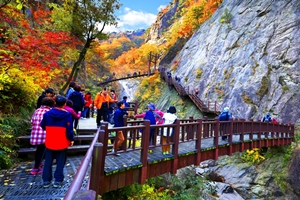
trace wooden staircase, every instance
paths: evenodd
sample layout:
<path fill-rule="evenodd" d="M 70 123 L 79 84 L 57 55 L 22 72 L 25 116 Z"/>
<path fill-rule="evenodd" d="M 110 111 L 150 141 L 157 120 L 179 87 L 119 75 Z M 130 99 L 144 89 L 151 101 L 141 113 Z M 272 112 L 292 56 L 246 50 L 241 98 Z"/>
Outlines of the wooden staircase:
<path fill-rule="evenodd" d="M 210 108 L 210 103 L 208 102 L 207 106 L 196 94 L 190 93 L 188 89 L 186 90 L 181 84 L 174 80 L 173 80 L 172 76 L 170 79 L 164 69 L 163 71 L 160 71 L 161 77 L 162 78 L 166 81 L 169 87 L 172 86 L 175 88 L 179 95 L 180 96 L 185 97 L 183 96 L 188 96 L 194 103 L 199 110 L 203 113 L 214 114 L 216 117 L 220 112 L 221 110 L 215 101 L 213 109 Z"/>

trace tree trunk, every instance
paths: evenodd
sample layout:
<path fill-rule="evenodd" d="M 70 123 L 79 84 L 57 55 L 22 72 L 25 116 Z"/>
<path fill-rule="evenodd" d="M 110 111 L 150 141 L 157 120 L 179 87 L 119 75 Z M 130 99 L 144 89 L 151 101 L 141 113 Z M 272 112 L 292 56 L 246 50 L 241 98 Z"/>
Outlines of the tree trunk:
<path fill-rule="evenodd" d="M 83 48 L 80 53 L 78 60 L 74 63 L 72 70 L 68 78 L 66 83 L 65 84 L 59 92 L 60 94 L 64 94 L 64 92 L 67 88 L 69 85 L 71 81 L 76 81 L 76 79 L 78 74 L 79 68 L 80 70 L 81 63 L 84 59 L 87 51 L 90 46 L 93 39 L 89 38 L 88 38 Z"/>

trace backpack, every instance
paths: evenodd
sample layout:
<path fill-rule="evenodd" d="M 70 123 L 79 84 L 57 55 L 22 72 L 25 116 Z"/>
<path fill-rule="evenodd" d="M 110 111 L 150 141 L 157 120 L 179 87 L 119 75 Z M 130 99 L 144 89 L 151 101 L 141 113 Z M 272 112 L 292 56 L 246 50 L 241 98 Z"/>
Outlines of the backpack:
<path fill-rule="evenodd" d="M 157 118 L 157 124 L 163 124 L 164 119 L 163 121 L 163 119 L 157 112 L 153 111 L 153 113 L 156 120 Z"/>
<path fill-rule="evenodd" d="M 114 109 L 113 111 L 110 115 L 109 113 L 108 120 L 108 122 L 111 124 L 115 124 L 114 119 Z"/>
<path fill-rule="evenodd" d="M 222 112 L 219 116 L 219 118 L 218 116 L 219 121 L 228 121 L 229 120 L 229 116 L 228 112 Z"/>

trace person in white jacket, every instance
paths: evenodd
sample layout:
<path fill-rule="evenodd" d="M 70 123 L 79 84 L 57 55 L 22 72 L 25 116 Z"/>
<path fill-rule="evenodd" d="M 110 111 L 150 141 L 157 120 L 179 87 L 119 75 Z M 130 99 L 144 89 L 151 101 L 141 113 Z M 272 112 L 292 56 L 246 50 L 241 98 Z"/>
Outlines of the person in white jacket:
<path fill-rule="evenodd" d="M 165 113 L 163 117 L 164 121 L 164 124 L 172 124 L 176 121 L 177 117 L 175 114 L 176 112 L 176 108 L 174 106 L 170 106 L 166 113 Z M 165 155 L 170 153 L 170 145 L 164 145 L 167 144 L 168 129 L 167 127 L 163 129 L 162 144 L 162 153 Z M 172 127 L 170 130 L 169 137 L 169 141 L 174 131 Z"/>

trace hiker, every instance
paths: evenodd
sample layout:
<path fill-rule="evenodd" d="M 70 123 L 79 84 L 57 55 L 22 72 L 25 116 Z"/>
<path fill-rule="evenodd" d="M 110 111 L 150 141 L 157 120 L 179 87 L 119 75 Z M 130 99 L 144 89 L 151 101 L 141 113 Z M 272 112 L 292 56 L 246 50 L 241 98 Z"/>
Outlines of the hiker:
<path fill-rule="evenodd" d="M 40 109 L 41 103 L 44 97 L 51 97 L 53 98 L 55 94 L 53 89 L 51 88 L 47 88 L 39 97 L 37 101 L 37 108 L 36 106 L 37 110 L 39 107 Z"/>
<path fill-rule="evenodd" d="M 114 112 L 116 105 L 116 104 L 117 103 L 114 102 L 110 103 L 108 110 L 108 121 L 110 124 L 114 124 L 114 122 L 113 118 Z M 116 101 L 117 101 L 117 97 L 115 93 L 115 90 L 112 89 L 110 90 L 111 94 L 111 98 Z"/>
<path fill-rule="evenodd" d="M 218 117 L 219 121 L 229 121 L 229 119 L 232 119 L 232 116 L 229 111 L 229 107 L 225 107 L 222 112 Z M 228 133 L 228 128 L 230 127 L 229 124 L 225 123 L 221 123 L 220 126 L 220 135 L 222 135 L 222 140 L 227 140 L 227 136 L 223 136 Z"/>
<path fill-rule="evenodd" d="M 269 111 L 266 115 L 266 116 L 263 117 L 262 122 L 272 122 L 272 119 L 270 114 Z"/>
<path fill-rule="evenodd" d="M 275 119 L 277 118 L 272 117 L 274 118 L 271 118 L 273 124 L 278 124 L 277 120 Z"/>
<path fill-rule="evenodd" d="M 117 103 L 117 108 L 114 114 L 114 127 L 123 127 L 124 125 L 124 115 L 128 115 L 128 114 L 125 110 L 125 105 L 123 101 L 121 101 Z M 117 153 L 118 149 L 122 144 L 124 141 L 124 136 L 122 131 L 118 131 L 116 135 L 117 140 L 114 140 L 113 145 L 112 153 L 113 151 L 113 154 L 116 150 L 116 156 L 121 155 Z"/>
<path fill-rule="evenodd" d="M 94 109 L 97 109 L 97 115 L 96 119 L 97 127 L 98 129 L 100 127 L 101 117 L 103 117 L 103 121 L 108 122 L 108 112 L 109 104 L 112 103 L 116 102 L 116 100 L 112 99 L 108 93 L 108 89 L 105 87 L 102 92 L 98 93 L 95 98 L 94 105 Z"/>
<path fill-rule="evenodd" d="M 73 103 L 73 107 L 72 107 L 77 114 L 78 114 L 79 111 L 82 112 L 84 105 L 85 101 L 84 100 L 84 96 L 82 92 L 81 91 L 81 86 L 79 85 L 75 85 L 74 88 L 74 92 L 71 93 L 68 99 L 70 99 Z M 73 119 L 74 123 L 74 128 L 77 129 L 78 127 L 78 119 L 74 118 L 76 119 Z"/>
<path fill-rule="evenodd" d="M 88 92 L 84 95 L 84 103 L 85 101 L 84 108 L 82 114 L 82 119 L 86 119 L 87 117 L 87 115 L 90 111 L 91 106 L 92 108 L 92 101 L 93 103 L 92 99 L 91 94 L 92 93 Z"/>
<path fill-rule="evenodd" d="M 71 82 L 69 85 L 69 87 L 66 93 L 66 98 L 69 98 L 70 94 L 74 92 L 75 91 L 74 88 L 76 84 L 75 82 Z"/>
<path fill-rule="evenodd" d="M 35 158 L 35 162 L 34 166 L 30 172 L 33 175 L 40 174 L 43 172 L 42 167 L 42 160 L 45 154 L 45 145 L 46 131 L 43 130 L 40 126 L 40 124 L 43 118 L 43 115 L 53 107 L 54 107 L 55 103 L 54 99 L 51 97 L 44 97 L 42 101 L 41 102 L 41 106 L 34 113 L 31 118 L 31 129 L 30 144 L 32 145 L 36 145 Z"/>
<path fill-rule="evenodd" d="M 130 106 L 128 102 L 127 101 L 127 96 L 123 96 L 123 100 L 125 107 L 125 108 L 129 108 Z"/>
<path fill-rule="evenodd" d="M 153 112 L 156 122 L 156 124 L 163 124 L 164 120 L 163 119 L 164 113 L 160 110 L 156 108 L 154 103 L 150 103 L 151 107 L 152 105 L 154 109 Z M 140 118 L 144 118 L 146 114 L 146 112 L 143 113 L 134 115 L 134 117 L 135 119 Z"/>
<path fill-rule="evenodd" d="M 198 95 L 199 94 L 199 90 L 197 88 L 195 91 L 195 95 Z"/>
<path fill-rule="evenodd" d="M 63 169 L 65 165 L 67 153 L 67 148 L 74 145 L 74 136 L 73 127 L 72 116 L 69 112 L 64 109 L 66 105 L 66 98 L 62 96 L 56 96 L 56 106 L 44 114 L 43 118 L 40 125 L 46 132 L 46 141 L 45 139 L 46 152 L 45 150 L 46 155 L 44 169 L 42 177 L 43 181 L 43 187 L 46 188 L 50 187 L 52 178 L 52 171 L 53 159 L 56 158 L 56 169 L 54 173 L 54 177 L 55 181 L 53 187 L 57 188 L 62 186 L 64 178 Z"/>
<path fill-rule="evenodd" d="M 66 105 L 64 109 L 71 113 L 73 119 L 77 119 L 78 120 L 80 118 L 81 114 L 80 110 L 77 114 L 74 110 L 73 107 L 73 102 L 69 99 L 67 99 Z"/>
<path fill-rule="evenodd" d="M 168 128 L 167 127 L 163 128 L 162 143 L 162 154 L 166 155 L 170 153 L 170 145 L 166 145 L 167 143 L 167 138 L 169 143 L 173 135 L 173 131 L 174 132 L 173 128 L 170 128 L 169 130 L 171 130 L 171 132 L 168 136 L 168 130 Z M 165 113 L 163 117 L 164 121 L 164 124 L 174 124 L 177 119 L 176 113 L 176 109 L 175 106 L 170 106 L 166 113 Z"/>
<path fill-rule="evenodd" d="M 148 120 L 150 121 L 150 125 L 155 125 L 156 123 L 155 117 L 153 111 L 154 113 L 155 108 L 153 104 L 148 104 L 147 107 L 148 110 L 146 112 L 144 118 L 144 120 Z M 150 129 L 149 142 L 149 146 L 152 145 L 153 145 L 154 141 L 153 142 L 154 138 L 154 133 L 155 129 L 151 128 L 153 129 Z M 151 150 L 149 150 L 150 152 L 151 154 Z"/>

